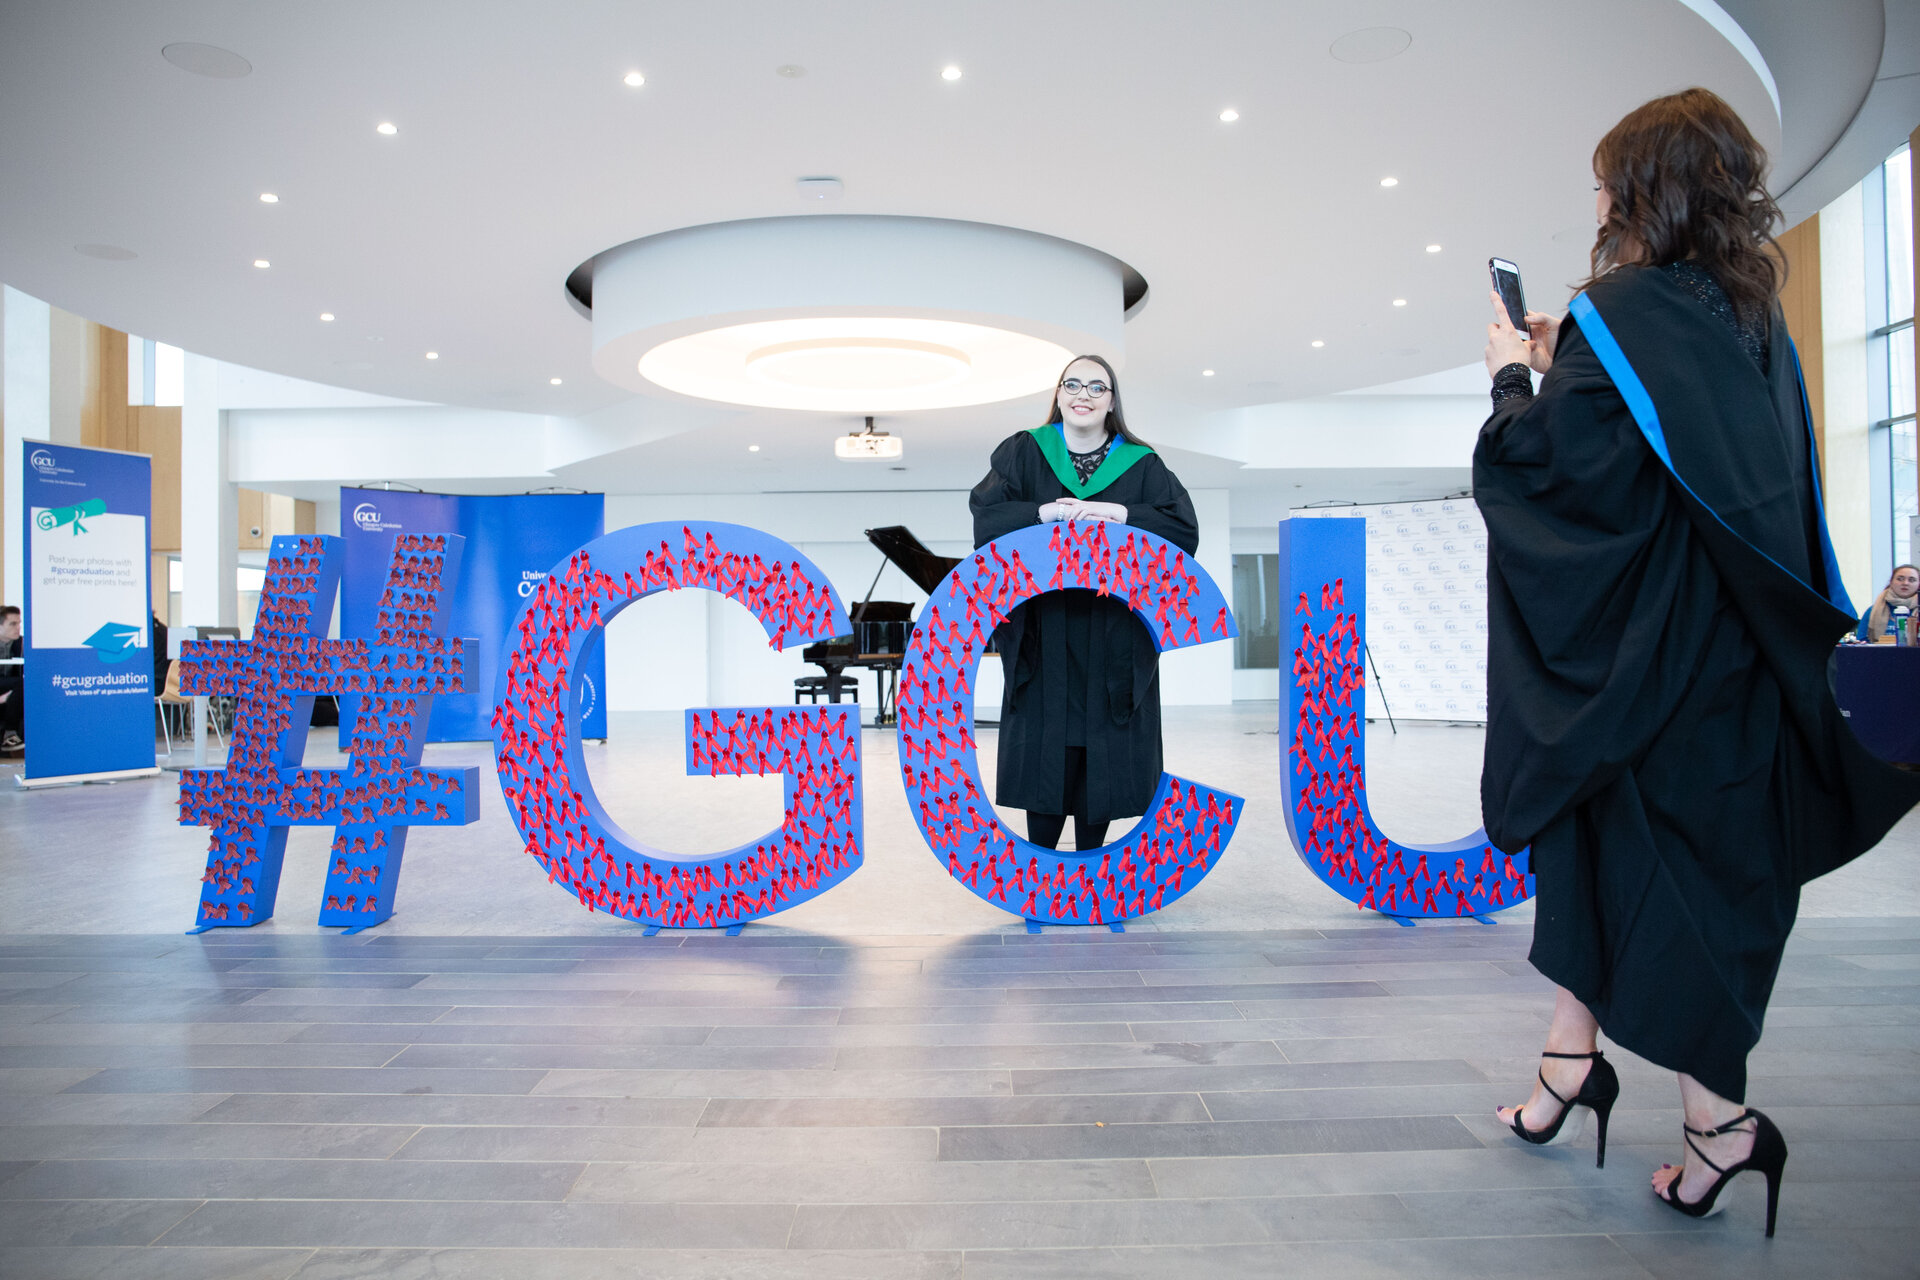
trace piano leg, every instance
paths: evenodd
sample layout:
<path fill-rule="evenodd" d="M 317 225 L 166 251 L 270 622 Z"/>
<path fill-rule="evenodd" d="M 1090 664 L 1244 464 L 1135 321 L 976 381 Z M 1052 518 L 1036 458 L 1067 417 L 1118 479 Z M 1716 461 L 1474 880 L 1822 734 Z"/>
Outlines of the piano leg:
<path fill-rule="evenodd" d="M 878 705 L 873 728 L 886 728 L 896 723 L 897 686 L 901 668 L 897 666 L 883 665 L 876 668 L 876 680 Z"/>

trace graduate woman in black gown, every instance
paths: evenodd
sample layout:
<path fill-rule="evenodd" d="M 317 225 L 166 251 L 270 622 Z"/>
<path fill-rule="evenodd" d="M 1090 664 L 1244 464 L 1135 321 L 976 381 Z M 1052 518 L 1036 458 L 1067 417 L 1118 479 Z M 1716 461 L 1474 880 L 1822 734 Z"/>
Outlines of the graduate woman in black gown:
<path fill-rule="evenodd" d="M 1055 849 L 1069 814 L 1075 818 L 1075 848 L 1083 852 L 1104 844 L 1111 820 L 1144 814 L 1162 771 L 1161 719 L 1155 642 L 1124 602 L 1083 589 L 1050 592 L 1021 604 L 996 631 L 1006 680 L 997 749 L 996 802 L 1026 811 L 1029 840 Z M 1073 360 L 1060 375 L 1047 423 L 1004 440 L 992 454 L 991 469 L 970 495 L 976 547 L 1031 525 L 1062 521 L 1109 521 L 1147 530 L 1193 555 L 1198 545 L 1197 521 L 1187 491 L 1155 452 L 1130 432 L 1123 415 L 1117 379 L 1105 359 L 1088 355 Z"/>
<path fill-rule="evenodd" d="M 1768 1117 L 1745 1107 L 1747 1054 L 1756 1043 L 1803 884 L 1870 848 L 1920 796 L 1920 782 L 1871 757 L 1850 734 L 1828 688 L 1827 659 L 1854 620 L 1827 543 L 1796 357 L 1775 300 L 1781 274 L 1770 231 L 1779 214 L 1763 185 L 1766 156 L 1737 116 L 1714 94 L 1695 88 L 1635 109 L 1601 141 L 1594 158 L 1599 228 L 1589 282 L 1564 321 L 1530 314 L 1528 333 L 1512 329 L 1496 299 L 1486 355 L 1496 403 L 1474 453 L 1474 492 L 1489 527 L 1489 714 L 1482 800 L 1491 840 L 1509 852 L 1531 844 L 1538 902 L 1531 962 L 1560 988 L 1537 1084 L 1526 1104 L 1498 1112 L 1520 1138 L 1542 1144 L 1573 1130 L 1566 1118 L 1589 1109 L 1604 1121 L 1621 1085 L 1596 1046 L 1596 1033 L 1680 1076 L 1685 1164 L 1653 1173 L 1654 1194 L 1691 1217 L 1714 1211 L 1725 1183 L 1743 1169 L 1766 1176 L 1769 1236 L 1787 1144 Z M 1546 374 L 1535 396 L 1527 367 Z"/>

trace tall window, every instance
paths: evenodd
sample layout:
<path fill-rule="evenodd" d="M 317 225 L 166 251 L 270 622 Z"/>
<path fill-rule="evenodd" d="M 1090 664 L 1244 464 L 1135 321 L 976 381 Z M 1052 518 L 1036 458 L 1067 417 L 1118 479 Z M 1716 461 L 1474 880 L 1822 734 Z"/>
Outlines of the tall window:
<path fill-rule="evenodd" d="M 1884 582 L 1893 565 L 1912 561 L 1915 551 L 1910 538 L 1913 517 L 1920 513 L 1920 470 L 1916 470 L 1914 296 L 1912 163 L 1909 149 L 1901 148 L 1865 183 L 1868 227 L 1869 387 L 1874 457 L 1883 460 L 1886 489 L 1881 507 L 1886 513 L 1883 537 L 1875 555 L 1877 579 Z"/>
<path fill-rule="evenodd" d="M 1271 669 L 1279 666 L 1278 574 L 1280 561 L 1277 555 L 1236 554 L 1233 558 L 1233 609 L 1238 632 L 1234 645 L 1235 667 L 1239 669 Z"/>

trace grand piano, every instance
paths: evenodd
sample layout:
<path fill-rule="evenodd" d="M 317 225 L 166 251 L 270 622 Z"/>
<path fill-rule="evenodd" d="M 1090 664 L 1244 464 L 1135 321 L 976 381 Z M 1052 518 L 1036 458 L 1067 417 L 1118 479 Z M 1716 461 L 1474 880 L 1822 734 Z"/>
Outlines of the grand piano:
<path fill-rule="evenodd" d="M 913 605 L 901 602 L 871 599 L 888 562 L 894 565 L 930 596 L 961 559 L 941 556 L 928 549 L 903 525 L 864 530 L 865 536 L 884 556 L 864 599 L 850 611 L 853 634 L 804 647 L 803 660 L 822 669 L 826 675 L 803 677 L 796 681 L 795 700 L 805 695 L 816 702 L 823 693 L 831 702 L 839 703 L 843 691 L 857 695 L 857 681 L 845 672 L 850 668 L 875 671 L 879 701 L 874 728 L 894 724 L 898 681 L 913 623 Z"/>

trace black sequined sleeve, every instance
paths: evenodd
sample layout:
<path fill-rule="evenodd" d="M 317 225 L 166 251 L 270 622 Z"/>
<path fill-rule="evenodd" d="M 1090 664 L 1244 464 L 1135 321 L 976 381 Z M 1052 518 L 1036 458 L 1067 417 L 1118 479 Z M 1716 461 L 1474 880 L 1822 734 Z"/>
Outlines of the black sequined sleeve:
<path fill-rule="evenodd" d="M 1491 389 L 1492 406 L 1497 409 L 1510 400 L 1520 398 L 1532 400 L 1534 393 L 1530 369 L 1526 364 L 1516 362 L 1505 365 L 1495 374 Z"/>

